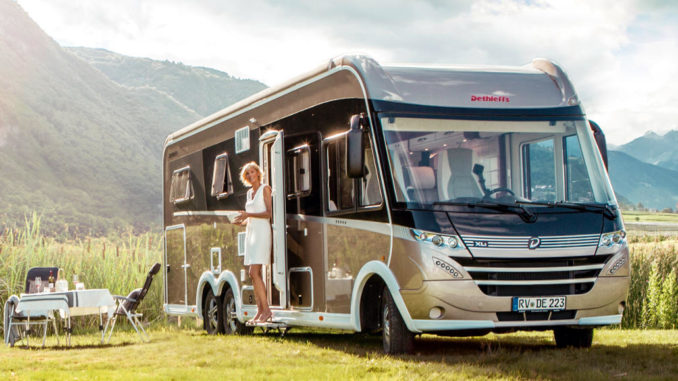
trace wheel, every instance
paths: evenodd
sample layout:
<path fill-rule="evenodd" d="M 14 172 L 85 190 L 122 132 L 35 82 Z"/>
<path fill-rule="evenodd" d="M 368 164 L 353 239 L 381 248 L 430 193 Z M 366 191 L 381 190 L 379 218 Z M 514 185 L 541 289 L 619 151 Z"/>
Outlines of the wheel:
<path fill-rule="evenodd" d="M 220 333 L 222 333 L 223 326 L 222 321 L 223 312 L 219 301 L 210 288 L 205 298 L 203 312 L 203 320 L 204 328 L 208 334 L 213 335 Z"/>
<path fill-rule="evenodd" d="M 381 320 L 383 348 L 385 353 L 389 354 L 406 353 L 411 353 L 414 345 L 414 334 L 408 330 L 387 287 L 384 287 L 382 301 L 382 309 Z"/>
<path fill-rule="evenodd" d="M 593 338 L 593 328 L 580 328 L 561 327 L 553 329 L 555 342 L 556 346 L 560 348 L 570 347 L 583 348 L 587 348 L 591 347 Z"/>
<path fill-rule="evenodd" d="M 224 312 L 224 317 L 222 320 L 222 331 L 226 334 L 236 334 L 243 335 L 252 333 L 254 328 L 252 327 L 248 327 L 237 319 L 237 314 L 236 303 L 232 289 L 229 288 L 224 295 L 222 307 L 222 311 Z"/>

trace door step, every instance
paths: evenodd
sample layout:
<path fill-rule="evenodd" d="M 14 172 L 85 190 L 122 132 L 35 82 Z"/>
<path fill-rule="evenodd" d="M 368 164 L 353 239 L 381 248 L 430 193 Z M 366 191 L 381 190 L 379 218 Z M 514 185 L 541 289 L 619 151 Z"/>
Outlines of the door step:
<path fill-rule="evenodd" d="M 251 320 L 246 322 L 247 327 L 259 328 L 266 334 L 272 331 L 277 331 L 281 337 L 285 335 L 289 330 L 290 328 L 286 323 L 279 321 L 254 322 L 251 321 Z"/>

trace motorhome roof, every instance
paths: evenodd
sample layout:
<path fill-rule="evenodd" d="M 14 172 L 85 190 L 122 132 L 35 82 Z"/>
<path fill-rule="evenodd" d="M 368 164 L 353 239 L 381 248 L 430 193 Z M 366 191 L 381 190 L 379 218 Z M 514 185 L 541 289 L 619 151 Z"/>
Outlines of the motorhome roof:
<path fill-rule="evenodd" d="M 530 64 L 519 67 L 497 66 L 453 66 L 407 65 L 381 66 L 374 60 L 365 56 L 342 56 L 330 60 L 329 62 L 279 85 L 264 90 L 213 114 L 169 135 L 164 146 L 214 121 L 235 113 L 239 113 L 275 98 L 330 72 L 345 69 L 354 70 L 364 84 L 368 97 L 374 100 L 400 102 L 432 106 L 495 109 L 548 108 L 579 105 L 579 101 L 567 76 L 557 64 L 544 59 L 535 59 Z"/>

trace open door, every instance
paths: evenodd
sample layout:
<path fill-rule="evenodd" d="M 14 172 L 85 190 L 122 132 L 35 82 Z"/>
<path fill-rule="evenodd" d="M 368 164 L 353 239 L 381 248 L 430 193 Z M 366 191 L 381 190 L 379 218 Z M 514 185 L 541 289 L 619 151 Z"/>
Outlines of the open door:
<path fill-rule="evenodd" d="M 284 162 L 283 131 L 269 131 L 260 136 L 260 165 L 265 173 L 265 182 L 271 186 L 273 206 L 272 214 L 273 248 L 273 259 L 271 268 L 273 284 L 279 293 L 279 306 L 284 309 L 288 307 L 287 282 L 286 278 L 287 270 L 287 264 L 285 203 Z M 276 298 L 272 297 L 272 301 Z"/>

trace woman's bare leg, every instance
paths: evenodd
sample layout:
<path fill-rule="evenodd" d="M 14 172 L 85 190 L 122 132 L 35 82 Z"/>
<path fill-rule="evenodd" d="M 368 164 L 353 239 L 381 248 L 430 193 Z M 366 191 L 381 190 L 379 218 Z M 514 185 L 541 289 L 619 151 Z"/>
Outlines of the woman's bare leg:
<path fill-rule="evenodd" d="M 257 313 L 255 317 L 255 321 L 265 321 L 271 316 L 271 312 L 267 302 L 266 288 L 262 278 L 262 264 L 255 264 L 250 266 L 249 273 L 253 283 L 255 297 L 257 304 Z"/>

